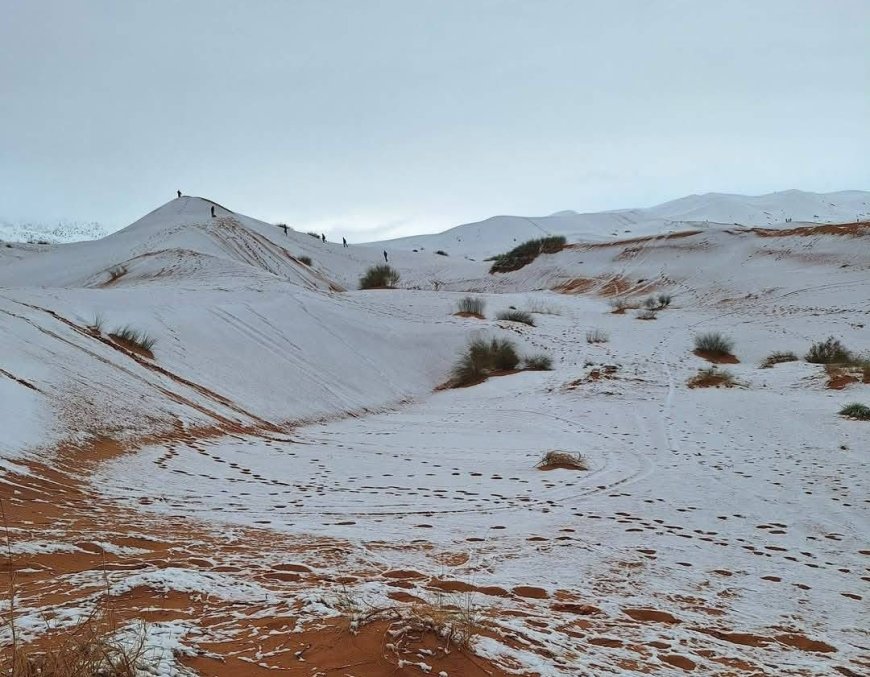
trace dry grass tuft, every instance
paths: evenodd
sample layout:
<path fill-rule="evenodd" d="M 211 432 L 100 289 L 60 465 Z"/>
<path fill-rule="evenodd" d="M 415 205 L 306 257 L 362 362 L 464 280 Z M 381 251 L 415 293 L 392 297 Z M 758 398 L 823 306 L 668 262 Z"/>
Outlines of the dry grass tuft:
<path fill-rule="evenodd" d="M 546 453 L 535 467 L 541 470 L 566 469 L 581 470 L 588 470 L 588 465 L 585 459 L 579 454 L 573 454 L 563 451 L 551 450 Z"/>
<path fill-rule="evenodd" d="M 721 371 L 715 367 L 700 369 L 698 373 L 687 382 L 688 388 L 725 387 L 733 387 L 738 385 L 736 380 L 732 374 L 726 370 Z"/>
<path fill-rule="evenodd" d="M 782 363 L 797 361 L 799 360 L 798 356 L 792 352 L 786 352 L 778 351 L 767 356 L 761 364 L 761 368 L 772 368 L 774 365 Z"/>
<path fill-rule="evenodd" d="M 588 344 L 604 343 L 609 341 L 609 335 L 606 331 L 596 328 L 586 332 L 586 340 Z"/>

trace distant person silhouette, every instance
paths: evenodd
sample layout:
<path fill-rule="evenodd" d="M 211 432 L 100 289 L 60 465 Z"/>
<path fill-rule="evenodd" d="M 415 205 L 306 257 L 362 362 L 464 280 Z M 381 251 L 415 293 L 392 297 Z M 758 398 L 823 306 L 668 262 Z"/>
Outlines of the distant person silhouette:
<path fill-rule="evenodd" d="M 288 235 L 288 227 L 286 224 L 282 224 L 282 226 L 285 236 Z"/>
<path fill-rule="evenodd" d="M 385 263 L 388 263 L 388 255 L 386 250 L 384 250 L 383 254 L 385 261 Z"/>
<path fill-rule="evenodd" d="M 211 206 L 211 217 L 215 218 L 215 207 L 213 206 Z"/>
<path fill-rule="evenodd" d="M 177 190 L 177 196 L 179 199 L 182 195 L 182 192 L 179 190 Z"/>
<path fill-rule="evenodd" d="M 343 237 L 342 239 L 343 243 L 343 247 L 348 247 L 348 245 L 346 240 L 347 239 Z"/>
<path fill-rule="evenodd" d="M 326 243 L 326 239 L 325 234 L 321 234 L 321 238 L 323 243 Z"/>

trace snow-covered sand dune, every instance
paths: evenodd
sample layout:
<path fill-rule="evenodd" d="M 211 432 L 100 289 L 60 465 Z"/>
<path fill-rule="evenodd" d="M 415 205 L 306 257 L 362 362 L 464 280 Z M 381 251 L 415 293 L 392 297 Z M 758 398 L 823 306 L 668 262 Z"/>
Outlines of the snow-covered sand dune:
<path fill-rule="evenodd" d="M 380 243 L 393 249 L 417 250 L 431 252 L 441 250 L 450 255 L 483 258 L 502 253 L 527 240 L 549 235 L 565 235 L 570 242 L 603 240 L 651 235 L 714 226 L 733 226 L 786 227 L 800 223 L 847 223 L 870 220 L 870 193 L 862 191 L 845 191 L 823 194 L 790 190 L 758 196 L 713 193 L 689 196 L 648 208 L 626 209 L 592 213 L 564 211 L 546 216 L 496 216 L 480 222 L 460 225 L 438 234 L 399 238 Z"/>
<path fill-rule="evenodd" d="M 834 335 L 855 352 L 870 351 L 870 228 L 789 225 L 772 231 L 708 224 L 692 233 L 593 243 L 576 242 L 513 273 L 490 275 L 473 242 L 450 257 L 389 247 L 390 262 L 402 275 L 398 290 L 354 291 L 359 274 L 382 259 L 383 246 L 346 248 L 245 217 L 202 198 L 180 198 L 104 240 L 39 249 L 11 248 L 0 260 L 0 454 L 4 504 L 20 575 L 22 628 L 38 635 L 46 608 L 67 624 L 86 613 L 106 577 L 130 615 L 156 616 L 180 662 L 202 674 L 253 675 L 276 668 L 307 675 L 329 657 L 316 648 L 331 617 L 392 619 L 362 631 L 357 646 L 389 668 L 421 662 L 433 673 L 542 675 L 695 674 L 851 675 L 866 672 L 868 423 L 837 416 L 842 405 L 870 397 L 860 372 L 834 383 L 824 367 L 799 360 L 761 369 L 763 358 L 777 350 L 803 355 L 812 342 Z M 468 388 L 439 390 L 466 340 L 496 336 L 513 340 L 522 355 L 548 354 L 554 370 L 508 374 Z M 462 608 L 474 611 L 473 661 L 404 641 L 409 610 L 434 607 L 443 624 Z M 735 340 L 734 388 L 690 388 L 687 382 L 709 363 L 692 352 L 695 333 L 720 330 Z M 701 196 L 654 208 L 663 220 L 738 208 L 730 196 Z M 614 314 L 608 301 L 618 297 L 632 306 L 660 292 L 674 296 L 671 305 L 644 322 L 633 309 Z M 132 352 L 109 335 L 126 324 L 154 336 L 153 356 Z M 589 469 L 541 471 L 535 465 L 550 450 L 583 454 Z M 454 316 L 457 300 L 472 290 L 486 302 L 485 319 Z M 533 311 L 534 326 L 494 319 L 511 308 Z M 590 329 L 600 329 L 609 341 L 587 343 Z M 752 207 L 778 213 L 767 195 Z M 352 652 L 328 668 L 355 663 Z"/>

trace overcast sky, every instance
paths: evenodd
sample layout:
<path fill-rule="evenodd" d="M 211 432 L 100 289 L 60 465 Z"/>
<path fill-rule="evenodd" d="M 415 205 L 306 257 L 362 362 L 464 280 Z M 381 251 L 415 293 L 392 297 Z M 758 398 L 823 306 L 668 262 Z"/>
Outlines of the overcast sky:
<path fill-rule="evenodd" d="M 174 196 L 176 189 L 210 198 L 250 216 L 360 240 L 438 230 L 497 214 L 541 215 L 564 209 L 585 211 L 650 205 L 687 194 L 712 191 L 756 194 L 791 188 L 819 191 L 870 189 L 870 0 L 308 0 L 124 0 L 0 0 L 0 219 L 95 219 L 112 228 L 123 227 Z"/>

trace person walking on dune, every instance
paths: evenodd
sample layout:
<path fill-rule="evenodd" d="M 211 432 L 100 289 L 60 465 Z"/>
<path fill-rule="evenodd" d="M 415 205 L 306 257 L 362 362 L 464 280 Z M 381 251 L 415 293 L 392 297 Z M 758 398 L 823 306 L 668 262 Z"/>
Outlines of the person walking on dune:
<path fill-rule="evenodd" d="M 326 238 L 325 234 L 321 234 L 321 238 L 323 243 L 326 243 Z"/>
<path fill-rule="evenodd" d="M 282 226 L 285 236 L 289 235 L 288 234 L 288 227 L 286 224 L 282 224 Z"/>
<path fill-rule="evenodd" d="M 215 207 L 213 206 L 211 206 L 211 217 L 214 218 L 215 216 Z"/>
<path fill-rule="evenodd" d="M 182 197 L 182 192 L 179 190 L 177 190 L 177 197 L 180 198 Z"/>
<path fill-rule="evenodd" d="M 346 248 L 348 247 L 348 245 L 346 240 L 347 239 L 343 237 L 342 239 L 343 243 L 343 247 Z"/>
<path fill-rule="evenodd" d="M 386 250 L 384 250 L 383 252 L 384 260 L 385 258 L 385 263 L 388 263 L 388 255 Z"/>

